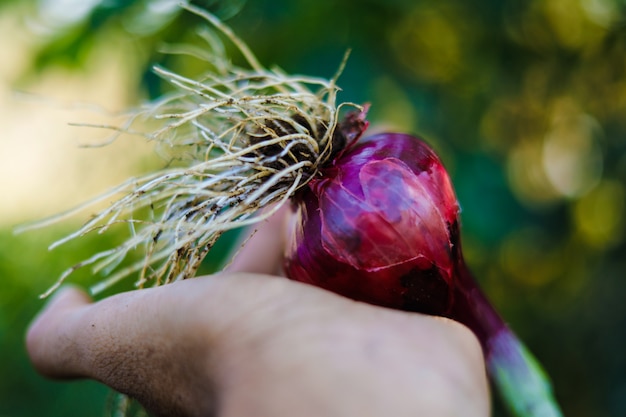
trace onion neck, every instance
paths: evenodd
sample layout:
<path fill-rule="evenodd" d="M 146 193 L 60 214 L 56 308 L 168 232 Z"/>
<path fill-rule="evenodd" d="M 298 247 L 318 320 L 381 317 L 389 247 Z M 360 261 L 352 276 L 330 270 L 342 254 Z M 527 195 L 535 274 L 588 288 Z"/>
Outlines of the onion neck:
<path fill-rule="evenodd" d="M 449 317 L 464 324 L 472 330 L 479 340 L 485 352 L 485 356 L 489 356 L 490 350 L 489 340 L 502 331 L 507 329 L 507 325 L 483 293 L 478 286 L 469 269 L 463 260 L 462 256 L 459 255 L 456 267 L 455 282 L 453 290 L 453 304 L 450 311 Z"/>
<path fill-rule="evenodd" d="M 466 325 L 476 334 L 482 346 L 488 371 L 505 404 L 515 417 L 562 417 L 563 415 L 553 395 L 551 384 L 545 372 L 539 363 L 506 324 L 479 288 L 470 271 L 463 260 L 459 245 L 457 252 L 456 278 L 453 293 L 453 305 L 448 316 Z"/>

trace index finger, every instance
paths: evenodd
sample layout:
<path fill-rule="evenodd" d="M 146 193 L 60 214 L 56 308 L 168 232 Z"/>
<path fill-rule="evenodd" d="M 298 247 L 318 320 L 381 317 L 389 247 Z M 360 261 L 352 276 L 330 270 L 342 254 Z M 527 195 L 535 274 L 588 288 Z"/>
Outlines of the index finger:
<path fill-rule="evenodd" d="M 291 215 L 291 210 L 288 203 L 286 204 L 273 215 L 269 218 L 250 228 L 242 241 L 238 246 L 230 264 L 224 268 L 224 272 L 246 272 L 263 274 L 280 275 L 282 268 L 282 261 L 285 247 L 286 229 L 287 222 Z"/>

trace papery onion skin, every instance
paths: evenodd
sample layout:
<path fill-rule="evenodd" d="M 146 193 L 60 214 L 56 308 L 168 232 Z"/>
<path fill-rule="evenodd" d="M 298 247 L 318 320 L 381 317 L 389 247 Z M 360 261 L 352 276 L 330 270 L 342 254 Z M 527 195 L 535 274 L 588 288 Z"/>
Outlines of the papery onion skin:
<path fill-rule="evenodd" d="M 553 396 L 550 384 L 541 367 L 524 345 L 506 325 L 479 289 L 463 259 L 460 243 L 459 206 L 449 177 L 441 161 L 428 145 L 420 139 L 406 134 L 382 133 L 350 145 L 293 199 L 296 214 L 288 238 L 284 267 L 287 277 L 321 287 L 356 300 L 387 307 L 448 317 L 463 323 L 473 330 L 482 345 L 488 370 L 513 415 L 521 417 L 563 417 Z"/>
<path fill-rule="evenodd" d="M 286 274 L 292 278 L 319 286 L 355 299 L 389 307 L 441 315 L 450 311 L 453 296 L 452 292 L 455 244 L 449 230 L 456 227 L 458 204 L 447 175 L 438 157 L 426 146 L 415 146 L 417 138 L 401 134 L 386 134 L 372 137 L 349 149 L 329 167 L 323 170 L 321 178 L 311 180 L 308 188 L 300 194 L 293 238 L 288 247 L 285 268 Z"/>
<path fill-rule="evenodd" d="M 472 328 L 486 348 L 487 337 L 505 325 L 478 290 L 463 261 L 458 223 L 459 207 L 450 179 L 440 159 L 423 140 L 406 134 L 385 133 L 370 137 L 348 149 L 298 196 L 296 207 L 296 218 L 285 258 L 285 272 L 288 277 L 315 285 L 357 300 L 387 307 L 454 318 Z"/>

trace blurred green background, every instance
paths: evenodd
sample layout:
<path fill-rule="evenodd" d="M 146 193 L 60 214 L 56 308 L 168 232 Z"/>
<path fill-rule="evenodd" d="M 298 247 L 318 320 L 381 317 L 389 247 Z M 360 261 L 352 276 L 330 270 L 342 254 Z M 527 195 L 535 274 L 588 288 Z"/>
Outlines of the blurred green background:
<path fill-rule="evenodd" d="M 267 65 L 277 65 L 290 72 L 332 77 L 347 47 L 353 51 L 339 84 L 343 89 L 340 101 L 371 102 L 371 120 L 375 126 L 422 135 L 438 150 L 451 174 L 462 206 L 462 233 L 467 260 L 489 297 L 544 365 L 551 376 L 566 417 L 626 416 L 626 253 L 625 249 L 626 123 L 626 0 L 437 0 L 322 0 L 312 1 L 272 0 L 197 1 L 229 23 Z M 175 0 L 101 0 L 4 0 L 0 5 L 0 256 L 0 416 L 101 416 L 110 391 L 94 382 L 53 383 L 38 377 L 28 364 L 22 343 L 26 325 L 43 303 L 37 298 L 63 269 L 116 238 L 95 236 L 49 253 L 46 245 L 70 231 L 85 217 L 72 219 L 54 228 L 13 236 L 14 225 L 63 210 L 156 163 L 147 146 L 135 138 L 98 150 L 78 149 L 78 144 L 99 139 L 93 129 L 67 128 L 66 122 L 87 121 L 107 114 L 87 102 L 115 112 L 161 94 L 162 85 L 149 69 L 155 63 L 185 72 L 181 59 L 158 52 L 164 43 L 193 43 L 200 19 L 177 9 Z M 95 280 L 82 271 L 72 280 L 84 286 Z M 496 398 L 494 416 L 505 416 Z"/>

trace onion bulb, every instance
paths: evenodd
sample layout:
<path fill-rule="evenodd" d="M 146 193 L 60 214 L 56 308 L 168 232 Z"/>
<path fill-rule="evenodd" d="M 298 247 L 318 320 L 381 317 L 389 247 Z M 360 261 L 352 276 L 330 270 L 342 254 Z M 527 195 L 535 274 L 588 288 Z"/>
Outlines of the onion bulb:
<path fill-rule="evenodd" d="M 315 285 L 357 300 L 387 307 L 448 317 L 467 325 L 480 340 L 490 375 L 515 416 L 526 417 L 556 417 L 562 415 L 552 395 L 550 384 L 538 363 L 496 312 L 478 287 L 463 259 L 459 225 L 459 206 L 449 177 L 440 159 L 421 139 L 406 134 L 382 133 L 365 139 L 343 152 L 293 199 L 296 219 L 289 234 L 285 258 L 285 272 L 289 278 Z"/>

